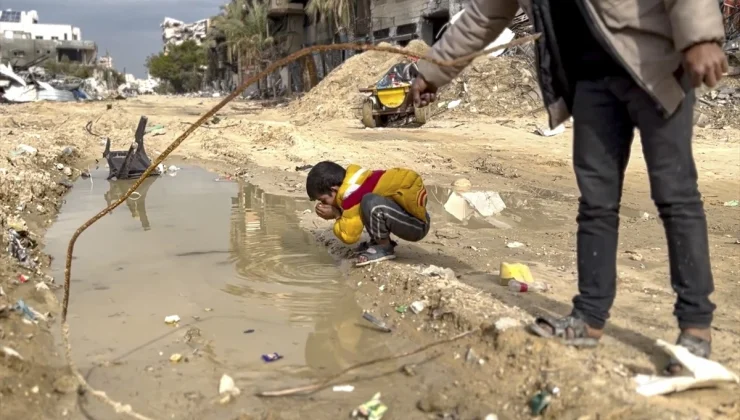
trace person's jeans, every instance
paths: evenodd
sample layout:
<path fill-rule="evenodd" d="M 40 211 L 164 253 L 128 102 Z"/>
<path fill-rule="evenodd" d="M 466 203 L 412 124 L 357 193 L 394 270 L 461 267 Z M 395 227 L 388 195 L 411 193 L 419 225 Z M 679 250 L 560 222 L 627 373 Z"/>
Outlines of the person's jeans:
<path fill-rule="evenodd" d="M 590 327 L 600 329 L 604 327 L 616 294 L 616 261 L 618 242 L 619 213 L 625 170 L 629 160 L 634 128 L 639 129 L 650 182 L 651 196 L 657 207 L 666 232 L 672 286 L 677 295 L 674 311 L 680 328 L 707 328 L 711 325 L 715 305 L 708 299 L 714 288 L 710 265 L 706 219 L 697 183 L 697 173 L 692 153 L 692 139 L 694 91 L 690 90 L 680 108 L 669 118 L 665 118 L 650 96 L 629 77 L 611 77 L 607 79 L 579 81 L 576 86 L 573 108 L 574 128 L 573 157 L 575 173 L 581 196 L 578 213 L 577 249 L 579 294 L 573 299 L 574 315 L 581 317 Z"/>

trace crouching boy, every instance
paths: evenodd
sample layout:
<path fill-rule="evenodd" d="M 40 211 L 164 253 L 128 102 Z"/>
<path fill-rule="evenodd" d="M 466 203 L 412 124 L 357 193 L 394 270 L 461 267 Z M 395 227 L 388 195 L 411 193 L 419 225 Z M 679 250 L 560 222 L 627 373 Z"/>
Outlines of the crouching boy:
<path fill-rule="evenodd" d="M 306 189 L 309 199 L 318 201 L 315 214 L 327 220 L 336 219 L 333 229 L 336 236 L 346 244 L 354 244 L 360 239 L 364 227 L 370 236 L 370 241 L 362 244 L 358 249 L 359 255 L 357 267 L 395 258 L 394 248 L 398 244 L 390 238 L 391 234 L 404 240 L 414 242 L 419 241 L 427 235 L 430 225 L 430 218 L 426 209 L 427 193 L 420 175 L 410 169 L 398 168 L 383 170 L 369 170 L 353 164 L 346 169 L 336 163 L 324 160 L 313 167 L 307 177 Z"/>

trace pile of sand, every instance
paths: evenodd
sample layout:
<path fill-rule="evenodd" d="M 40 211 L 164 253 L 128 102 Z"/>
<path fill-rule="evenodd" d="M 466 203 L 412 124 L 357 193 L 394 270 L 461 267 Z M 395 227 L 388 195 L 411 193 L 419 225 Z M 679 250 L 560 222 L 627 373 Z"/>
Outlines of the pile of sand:
<path fill-rule="evenodd" d="M 315 87 L 300 99 L 290 104 L 288 110 L 294 114 L 296 119 L 305 122 L 319 120 L 354 118 L 358 113 L 357 108 L 361 106 L 364 97 L 357 89 L 370 86 L 379 80 L 392 66 L 405 60 L 405 56 L 397 54 L 369 51 L 351 57 L 331 72 Z M 429 46 L 422 41 L 412 40 L 404 50 L 417 54 L 423 55 L 429 50 Z M 379 46 L 392 46 L 387 43 L 380 43 Z"/>
<path fill-rule="evenodd" d="M 542 101 L 533 63 L 525 58 L 518 56 L 501 56 L 499 57 L 481 57 L 477 59 L 449 84 L 440 90 L 438 100 L 434 114 L 436 118 L 458 118 L 466 116 L 485 115 L 497 118 L 504 117 L 520 117 L 543 107 Z M 449 104 L 457 100 L 461 101 L 456 107 L 448 109 Z"/>
<path fill-rule="evenodd" d="M 434 119 L 475 117 L 479 115 L 494 117 L 521 117 L 542 108 L 542 101 L 532 59 L 525 56 L 479 57 L 448 85 L 440 90 L 437 103 L 432 105 Z M 357 89 L 375 84 L 393 65 L 404 61 L 404 56 L 381 52 L 369 51 L 352 57 L 331 72 L 313 89 L 300 99 L 290 104 L 288 109 L 293 114 L 296 121 L 307 122 L 321 120 L 357 118 L 364 96 Z M 422 55 L 427 53 L 430 47 L 422 41 L 413 40 L 404 50 Z M 448 104 L 458 100 L 459 104 L 448 109 Z M 387 47 L 391 44 L 381 43 Z"/>

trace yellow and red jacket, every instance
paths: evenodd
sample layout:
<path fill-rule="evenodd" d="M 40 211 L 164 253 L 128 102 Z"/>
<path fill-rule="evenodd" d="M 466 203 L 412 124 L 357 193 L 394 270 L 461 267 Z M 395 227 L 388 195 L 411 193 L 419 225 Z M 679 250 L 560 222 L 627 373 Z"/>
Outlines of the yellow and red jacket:
<path fill-rule="evenodd" d="M 371 193 L 392 199 L 410 214 L 423 221 L 428 222 L 426 209 L 427 199 L 427 192 L 420 175 L 412 170 L 403 168 L 393 168 L 386 170 L 369 170 L 353 164 L 348 166 L 344 180 L 337 193 L 335 204 L 343 210 L 342 216 L 334 225 L 333 230 L 336 236 L 343 242 L 347 244 L 356 243 L 360 238 L 364 227 L 361 215 L 360 203 L 366 194 Z"/>

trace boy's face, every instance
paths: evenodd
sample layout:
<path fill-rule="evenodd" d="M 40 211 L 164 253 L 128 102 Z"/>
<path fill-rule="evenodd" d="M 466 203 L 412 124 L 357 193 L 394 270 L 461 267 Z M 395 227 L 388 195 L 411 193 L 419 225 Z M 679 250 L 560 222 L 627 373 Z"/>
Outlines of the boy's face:
<path fill-rule="evenodd" d="M 329 194 L 324 194 L 318 197 L 318 201 L 325 205 L 336 206 L 335 202 L 336 200 L 336 196 L 338 189 L 338 187 L 332 187 L 331 189 L 331 193 Z"/>

